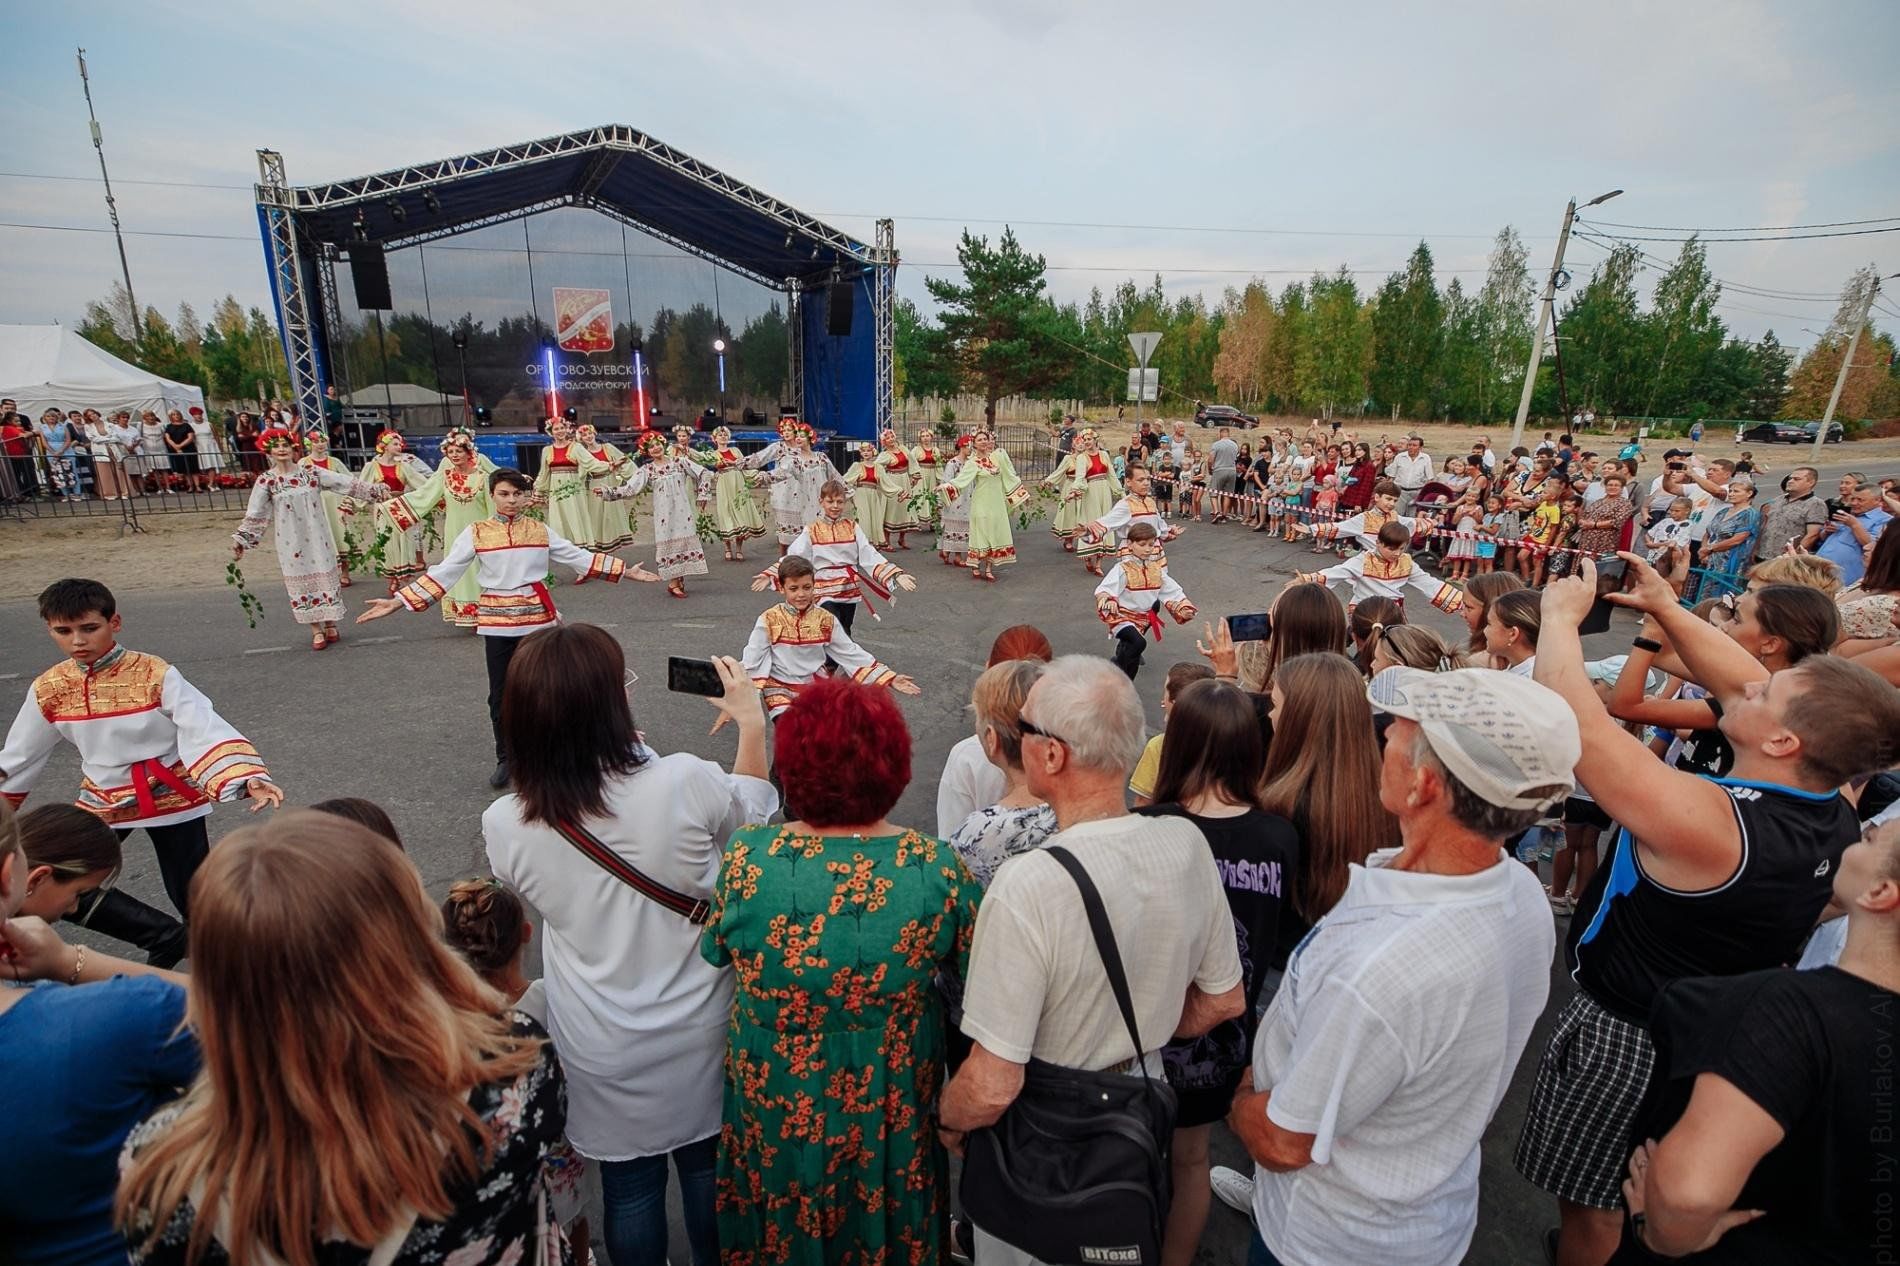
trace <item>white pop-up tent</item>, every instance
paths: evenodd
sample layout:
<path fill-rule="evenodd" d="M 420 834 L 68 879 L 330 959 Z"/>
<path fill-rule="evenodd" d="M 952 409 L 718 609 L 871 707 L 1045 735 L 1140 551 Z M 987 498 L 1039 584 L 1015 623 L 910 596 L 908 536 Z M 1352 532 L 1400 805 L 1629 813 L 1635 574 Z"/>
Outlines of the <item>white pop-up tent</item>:
<path fill-rule="evenodd" d="M 19 411 L 35 422 L 48 407 L 65 410 L 93 408 L 108 416 L 118 410 L 154 410 L 162 418 L 166 410 L 204 409 L 203 391 L 197 387 L 170 381 L 109 354 L 71 330 L 58 325 L 0 324 L 0 397 L 15 399 Z"/>

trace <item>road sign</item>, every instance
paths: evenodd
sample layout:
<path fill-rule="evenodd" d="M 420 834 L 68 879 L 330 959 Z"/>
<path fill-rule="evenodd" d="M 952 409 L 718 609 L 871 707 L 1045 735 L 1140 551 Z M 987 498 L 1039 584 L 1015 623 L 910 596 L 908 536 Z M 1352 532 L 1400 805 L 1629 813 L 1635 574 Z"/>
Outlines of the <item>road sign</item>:
<path fill-rule="evenodd" d="M 1152 403 L 1158 401 L 1158 369 L 1144 369 L 1131 367 L 1127 371 L 1127 392 L 1126 399 L 1130 401 Z"/>
<path fill-rule="evenodd" d="M 1146 367 L 1155 348 L 1162 336 L 1160 332 L 1140 332 L 1128 334 L 1127 339 L 1136 356 L 1140 366 Z"/>

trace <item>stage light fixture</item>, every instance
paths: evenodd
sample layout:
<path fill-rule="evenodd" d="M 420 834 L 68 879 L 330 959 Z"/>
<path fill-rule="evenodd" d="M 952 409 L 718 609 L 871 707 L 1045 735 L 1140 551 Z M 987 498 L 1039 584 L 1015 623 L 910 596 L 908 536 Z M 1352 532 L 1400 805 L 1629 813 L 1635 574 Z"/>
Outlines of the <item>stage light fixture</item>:
<path fill-rule="evenodd" d="M 352 224 L 353 235 L 356 241 L 367 241 L 369 236 L 361 211 L 359 209 Z"/>
<path fill-rule="evenodd" d="M 385 205 L 393 220 L 398 223 L 402 223 L 406 218 L 406 210 L 398 199 L 392 198 L 386 201 Z"/>
<path fill-rule="evenodd" d="M 571 423 L 576 421 L 578 417 L 578 411 L 576 407 L 570 405 L 563 410 L 562 415 L 565 420 Z"/>
<path fill-rule="evenodd" d="M 818 246 L 814 245 L 810 253 L 810 260 L 817 261 L 820 256 L 820 250 Z"/>
<path fill-rule="evenodd" d="M 432 214 L 440 214 L 442 207 L 439 199 L 433 190 L 425 190 L 422 195 L 425 208 Z"/>
<path fill-rule="evenodd" d="M 795 243 L 795 235 L 789 231 L 784 240 L 784 248 L 788 251 L 792 249 Z"/>

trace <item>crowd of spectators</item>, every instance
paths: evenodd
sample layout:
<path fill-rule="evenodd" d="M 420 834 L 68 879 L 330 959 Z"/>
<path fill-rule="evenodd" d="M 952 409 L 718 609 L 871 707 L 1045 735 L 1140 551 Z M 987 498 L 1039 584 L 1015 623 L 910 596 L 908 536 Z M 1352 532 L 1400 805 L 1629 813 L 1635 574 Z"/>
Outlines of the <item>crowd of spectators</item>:
<path fill-rule="evenodd" d="M 1166 1128 L 1146 1144 L 1155 1261 L 1187 1266 L 1220 1202 L 1251 1219 L 1251 1264 L 1457 1263 L 1477 1230 L 1481 1138 L 1508 1130 L 1518 1172 L 1552 1197 L 1552 1229 L 1517 1255 L 1561 1264 L 1878 1260 L 1892 1172 L 1878 1130 L 1899 973 L 1900 553 L 1886 493 L 1854 476 L 1831 511 L 1802 467 L 1760 508 L 1749 471 L 1679 455 L 1632 498 L 1640 452 L 1597 463 L 1554 440 L 1551 453 L 1458 458 L 1459 497 L 1515 482 L 1537 518 L 1590 547 L 1469 574 L 1454 645 L 1381 597 L 1354 606 L 1297 577 L 1270 602 L 1268 636 L 1236 643 L 1222 619 L 1168 672 L 1156 734 L 1129 679 L 1102 656 L 1062 655 L 1032 626 L 1005 630 L 970 688 L 969 731 L 934 776 L 935 830 L 890 819 L 914 774 L 910 731 L 889 692 L 822 677 L 768 724 L 753 681 L 726 659 L 713 705 L 737 738 L 729 763 L 674 751 L 639 729 L 619 641 L 605 629 L 568 623 L 523 639 L 500 701 L 512 782 L 482 817 L 487 869 L 433 902 L 380 807 L 349 798 L 282 813 L 221 838 L 191 884 L 187 975 L 66 943 L 53 926 L 118 874 L 119 837 L 81 808 L 0 809 L 0 1079 L 10 1102 L 0 1159 L 0 1243 L 19 1262 L 522 1264 L 599 1253 L 618 1266 L 666 1262 L 670 1184 L 695 1266 L 870 1261 L 1034 1263 L 1042 1235 L 954 1192 L 958 1155 L 991 1171 L 1047 1104 L 1052 1069 L 1099 1076 L 1153 1097 Z M 1410 442 L 1384 455 L 1325 435 L 1292 449 L 1345 498 L 1369 463 L 1417 511 L 1444 475 Z M 1703 519 L 1686 584 L 1635 549 L 1634 524 L 1684 498 Z M 1235 441 L 1206 456 L 1205 510 L 1258 526 Z M 1642 617 L 1625 654 L 1588 661 L 1579 630 L 1603 594 Z M 1034 1176 L 1090 1197 L 1109 1159 L 1078 1144 L 1073 1166 Z M 1126 458 L 1188 461 L 1192 440 L 1146 429 Z M 1496 1122 L 1520 1058 L 1535 1062 L 1529 1106 Z M 1254 1163 L 1249 1173 L 1211 1165 L 1221 1122 Z M 1126 1245 L 1082 1244 L 1068 1260 L 1118 1261 Z"/>

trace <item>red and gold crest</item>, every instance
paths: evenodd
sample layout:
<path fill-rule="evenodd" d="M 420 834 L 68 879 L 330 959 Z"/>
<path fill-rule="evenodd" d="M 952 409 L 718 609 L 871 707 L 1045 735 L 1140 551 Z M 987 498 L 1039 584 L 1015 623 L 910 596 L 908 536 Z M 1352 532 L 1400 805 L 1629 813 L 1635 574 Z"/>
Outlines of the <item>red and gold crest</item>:
<path fill-rule="evenodd" d="M 587 354 L 611 351 L 615 345 L 610 292 L 604 289 L 556 288 L 553 292 L 557 344 L 563 351 Z"/>

